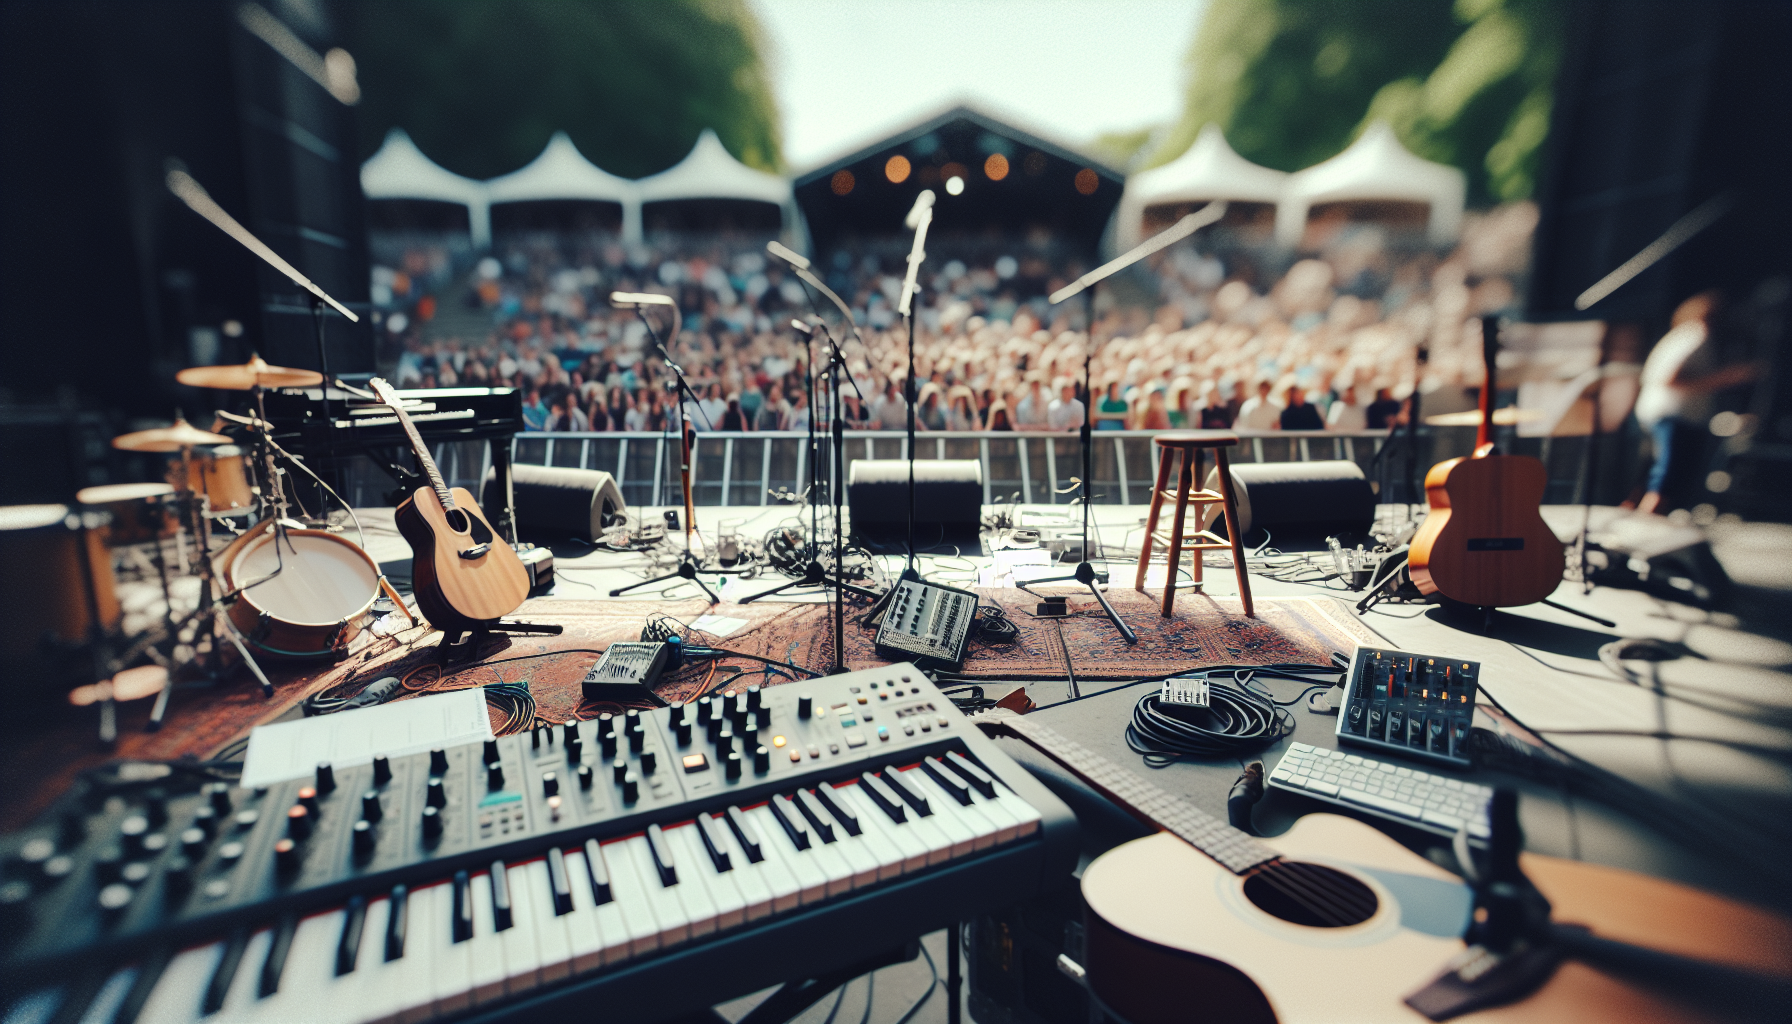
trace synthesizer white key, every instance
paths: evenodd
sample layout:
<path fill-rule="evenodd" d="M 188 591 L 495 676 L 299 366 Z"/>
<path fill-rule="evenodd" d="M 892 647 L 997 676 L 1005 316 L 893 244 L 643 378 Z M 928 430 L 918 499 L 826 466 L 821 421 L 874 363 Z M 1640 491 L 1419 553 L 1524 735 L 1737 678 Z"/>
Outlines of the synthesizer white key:
<path fill-rule="evenodd" d="M 916 871 L 927 865 L 927 851 L 911 831 L 900 827 L 865 793 L 858 783 L 835 788 L 836 795 L 851 804 L 857 809 L 860 821 L 868 836 L 876 836 L 892 850 L 897 859 L 895 869 L 898 875 Z"/>
<path fill-rule="evenodd" d="M 684 849 L 681 859 L 691 865 L 692 873 L 705 884 L 714 906 L 716 930 L 721 931 L 740 926 L 745 920 L 745 902 L 736 883 L 732 857 L 728 853 L 727 845 L 712 835 L 708 841 L 716 843 L 720 855 L 727 858 L 728 872 L 720 871 L 706 841 L 700 824 L 694 821 L 689 825 L 671 830 L 668 835 L 683 841 Z"/>
<path fill-rule="evenodd" d="M 444 1016 L 464 1011 L 472 1006 L 472 983 L 470 925 L 472 894 L 470 877 L 463 887 L 459 873 L 448 883 L 431 887 L 427 947 L 430 970 L 430 984 L 438 1014 Z"/>
<path fill-rule="evenodd" d="M 204 1016 L 207 1021 L 232 1022 L 246 1017 L 258 1000 L 257 987 L 263 962 L 267 956 L 272 934 L 272 928 L 262 928 L 250 934 L 221 1006 L 213 1013 Z"/>
<path fill-rule="evenodd" d="M 805 906 L 822 901 L 827 897 L 828 877 L 814 861 L 799 858 L 798 852 L 767 806 L 759 806 L 743 812 L 747 819 L 753 823 L 760 838 L 761 848 L 768 862 L 774 859 L 792 875 L 797 884 L 800 904 Z"/>
<path fill-rule="evenodd" d="M 631 946 L 631 955 L 637 956 L 660 949 L 660 928 L 647 894 L 642 885 L 635 867 L 632 853 L 625 840 L 600 845 L 601 853 L 609 876 L 613 901 L 618 905 Z"/>
<path fill-rule="evenodd" d="M 770 915 L 773 911 L 775 896 L 761 863 L 754 863 L 735 838 L 730 827 L 724 820 L 706 815 L 713 826 L 708 833 L 728 854 L 731 867 L 730 875 L 742 898 L 743 904 L 743 923 L 759 920 Z M 793 881 L 788 889 L 793 896 L 796 890 Z"/>
<path fill-rule="evenodd" d="M 525 898 L 526 870 L 494 862 L 492 867 L 494 895 L 494 914 L 501 919 L 507 906 L 511 927 L 501 929 L 500 934 L 505 946 L 506 990 L 508 996 L 516 996 L 531 990 L 540 983 L 540 956 L 535 928 L 533 901 Z"/>
<path fill-rule="evenodd" d="M 369 931 L 365 901 L 353 902 L 340 913 L 334 934 L 325 935 L 327 946 L 321 981 L 316 973 L 308 968 L 304 977 L 295 976 L 295 991 L 305 993 L 307 1012 L 317 1013 L 317 1024 L 355 1024 L 361 1017 L 361 992 L 369 963 L 379 953 Z M 358 937 L 345 946 L 344 939 Z"/>
<path fill-rule="evenodd" d="M 786 856 L 788 862 L 811 864 L 826 880 L 825 895 L 829 897 L 841 895 L 851 890 L 853 871 L 844 859 L 821 840 L 792 801 L 775 795 L 767 804 L 776 834 L 768 837 Z"/>
<path fill-rule="evenodd" d="M 538 972 L 542 984 L 549 984 L 569 977 L 572 969 L 572 951 L 566 915 L 557 914 L 555 894 L 546 857 L 559 858 L 559 849 L 549 849 L 546 856 L 512 868 L 513 887 L 517 889 L 527 888 L 525 895 L 533 919 L 539 961 Z"/>
<path fill-rule="evenodd" d="M 335 980 L 335 954 L 346 913 L 342 908 L 301 918 L 297 921 L 277 988 L 233 1019 L 248 1024 L 271 1024 L 315 1017 L 319 1007 L 327 1006 L 323 995 Z"/>
<path fill-rule="evenodd" d="M 888 881 L 900 876 L 904 857 L 877 829 L 870 827 L 857 805 L 846 796 L 843 790 L 857 784 L 849 783 L 843 788 L 824 783 L 815 788 L 814 795 L 844 832 L 843 842 L 847 839 L 864 847 L 877 867 L 877 881 Z"/>
<path fill-rule="evenodd" d="M 666 830 L 650 827 L 646 836 L 650 860 L 663 885 L 667 879 L 675 879 L 667 888 L 678 901 L 684 912 L 692 939 L 700 939 L 717 931 L 717 907 L 705 881 L 700 877 L 684 842 L 673 834 L 690 827 L 683 826 L 679 829 Z"/>
<path fill-rule="evenodd" d="M 995 845 L 998 828 L 994 822 L 973 805 L 962 804 L 924 770 L 916 769 L 906 773 L 914 784 L 929 796 L 931 804 L 939 815 L 957 822 L 969 832 L 972 838 L 972 849 L 979 851 L 987 849 Z M 968 799 L 969 791 L 967 786 L 964 791 Z"/>
<path fill-rule="evenodd" d="M 1038 831 L 1042 818 L 1040 812 L 997 778 L 995 788 L 995 801 L 1008 810 L 1018 823 L 1018 836 L 1023 837 L 1031 835 Z"/>
<path fill-rule="evenodd" d="M 137 1024 L 184 1024 L 201 1019 L 201 1005 L 206 988 L 224 953 L 226 942 L 221 941 L 181 951 L 173 956 L 137 1016 Z"/>
<path fill-rule="evenodd" d="M 358 993 L 359 1007 L 357 1020 L 370 1023 L 391 1020 L 397 1005 L 399 992 L 397 981 L 403 960 L 387 960 L 387 943 L 390 915 L 390 897 L 382 896 L 369 901 L 363 943 L 364 949 L 355 973 L 362 976 Z"/>
<path fill-rule="evenodd" d="M 393 1019 L 402 1024 L 419 1024 L 432 1018 L 434 1013 L 432 958 L 444 940 L 427 936 L 427 926 L 433 917 L 433 904 L 449 891 L 445 882 L 432 885 L 411 888 L 404 902 L 402 923 L 404 930 L 404 956 L 394 962 L 396 983 L 400 990 L 397 999 L 397 1012 Z"/>
<path fill-rule="evenodd" d="M 138 967 L 127 967 L 112 974 L 96 993 L 93 999 L 78 1020 L 76 1024 L 113 1024 L 137 977 Z"/>
<path fill-rule="evenodd" d="M 829 848 L 847 862 L 853 873 L 850 880 L 854 889 L 876 885 L 879 875 L 879 864 L 859 838 L 852 835 L 814 794 L 807 791 L 799 791 L 797 799 L 799 807 L 819 832 L 822 825 L 827 826 L 823 837 Z"/>
<path fill-rule="evenodd" d="M 779 859 L 767 854 L 764 848 L 764 837 L 755 820 L 737 806 L 730 806 L 723 815 L 727 825 L 727 836 L 735 852 L 746 859 L 736 861 L 746 865 L 745 870 L 761 879 L 770 893 L 771 905 L 768 915 L 785 913 L 800 906 L 802 886 L 793 872 Z"/>
<path fill-rule="evenodd" d="M 949 857 L 957 858 L 972 852 L 975 842 L 975 837 L 971 830 L 956 818 L 952 811 L 956 806 L 932 789 L 919 783 L 926 776 L 917 769 L 890 773 L 899 777 L 902 783 L 924 799 L 931 813 L 922 817 L 916 824 L 931 824 L 947 836 L 951 843 Z"/>
<path fill-rule="evenodd" d="M 489 873 L 481 872 L 470 876 L 469 890 L 473 915 L 473 937 L 468 941 L 470 997 L 474 1007 L 502 1000 L 505 994 L 505 980 L 507 972 L 502 935 L 497 932 L 492 903 L 492 891 Z"/>
<path fill-rule="evenodd" d="M 880 809 L 893 830 L 907 830 L 927 851 L 927 865 L 934 867 L 952 858 L 953 839 L 932 820 L 932 807 L 928 806 L 928 814 L 923 815 L 918 808 L 910 805 L 904 792 L 900 792 L 880 774 L 865 772 L 860 777 L 863 795 Z M 892 774 L 898 774 L 892 769 L 886 769 Z"/>
<path fill-rule="evenodd" d="M 1009 809 L 999 801 L 986 796 L 974 789 L 971 793 L 972 804 L 997 826 L 996 844 L 1004 844 L 1014 841 L 1020 835 L 1020 824 Z"/>
<path fill-rule="evenodd" d="M 595 860 L 595 864 L 586 864 L 587 873 L 584 877 L 584 885 L 574 887 L 576 896 L 581 888 L 588 897 L 595 903 L 595 912 L 603 947 L 603 964 L 613 964 L 625 961 L 633 955 L 636 936 L 630 932 L 621 905 L 613 894 L 606 852 L 595 839 L 586 840 L 583 852 L 586 861 Z"/>
<path fill-rule="evenodd" d="M 549 851 L 548 856 L 561 858 L 569 880 L 572 910 L 561 918 L 567 931 L 571 973 L 576 976 L 601 967 L 604 961 L 604 936 L 599 924 L 583 854 L 579 851 L 564 851 L 557 847 Z"/>
<path fill-rule="evenodd" d="M 663 884 L 644 835 L 624 840 L 620 845 L 633 863 L 636 883 L 644 894 L 657 924 L 660 948 L 669 949 L 688 941 L 690 934 L 690 922 L 676 894 Z"/>

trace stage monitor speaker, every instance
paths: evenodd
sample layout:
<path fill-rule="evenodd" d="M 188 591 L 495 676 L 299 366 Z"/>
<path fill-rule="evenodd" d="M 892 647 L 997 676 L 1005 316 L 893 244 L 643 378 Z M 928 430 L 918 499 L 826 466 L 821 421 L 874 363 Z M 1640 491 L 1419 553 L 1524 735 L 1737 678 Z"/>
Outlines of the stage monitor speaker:
<path fill-rule="evenodd" d="M 916 532 L 916 547 L 930 546 L 948 538 L 976 537 L 981 528 L 983 485 L 980 460 L 917 460 L 914 464 Z M 909 463 L 905 460 L 860 460 L 851 464 L 848 492 L 852 531 L 859 539 L 870 541 L 906 540 Z"/>
<path fill-rule="evenodd" d="M 610 473 L 565 467 L 513 464 L 511 470 L 517 527 L 520 538 L 536 540 L 577 539 L 588 543 L 596 540 L 608 524 L 628 510 L 619 489 Z M 481 505 L 491 517 L 505 503 L 497 491 L 495 469 L 488 469 L 481 490 Z"/>
<path fill-rule="evenodd" d="M 1246 535 L 1260 527 L 1277 536 L 1321 537 L 1346 533 L 1367 534 L 1374 523 L 1376 497 L 1360 466 L 1348 459 L 1303 462 L 1231 464 L 1230 471 L 1237 506 L 1241 535 Z M 1218 504 L 1208 506 L 1207 518 L 1220 533 Z M 1204 487 L 1219 491 L 1216 469 L 1209 472 Z"/>

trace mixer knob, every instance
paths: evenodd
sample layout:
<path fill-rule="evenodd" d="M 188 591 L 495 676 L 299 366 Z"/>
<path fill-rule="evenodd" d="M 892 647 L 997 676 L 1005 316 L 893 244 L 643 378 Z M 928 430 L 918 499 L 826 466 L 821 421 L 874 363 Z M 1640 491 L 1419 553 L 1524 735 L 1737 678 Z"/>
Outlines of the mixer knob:
<path fill-rule="evenodd" d="M 615 723 L 610 715 L 605 714 L 600 717 L 598 737 L 603 756 L 609 758 L 614 756 L 617 748 L 617 735 L 615 729 Z"/>
<path fill-rule="evenodd" d="M 366 819 L 355 823 L 352 832 L 352 848 L 355 858 L 359 861 L 364 861 L 374 852 L 377 840 L 372 823 Z"/>
<path fill-rule="evenodd" d="M 812 717 L 813 711 L 813 697 L 809 694 L 803 694 L 798 697 L 797 711 L 799 719 L 808 719 Z"/>
<path fill-rule="evenodd" d="M 445 774 L 448 768 L 448 762 L 445 750 L 437 748 L 431 750 L 429 756 L 429 773 L 437 777 Z"/>
<path fill-rule="evenodd" d="M 593 783 L 594 774 L 590 765 L 580 764 L 576 773 L 580 790 L 589 790 Z"/>
<path fill-rule="evenodd" d="M 772 716 L 772 708 L 768 705 L 762 705 L 757 710 L 756 715 L 758 724 L 762 728 L 769 727 Z"/>
<path fill-rule="evenodd" d="M 569 763 L 576 763 L 581 759 L 582 743 L 578 734 L 574 733 L 564 739 L 564 745 Z"/>
<path fill-rule="evenodd" d="M 737 696 L 733 703 L 732 716 L 737 723 L 744 722 L 751 713 L 752 709 L 750 704 L 748 695 L 743 693 Z"/>
<path fill-rule="evenodd" d="M 428 806 L 423 811 L 421 817 L 422 830 L 425 840 L 432 843 L 440 837 L 443 831 L 443 823 L 440 811 L 436 806 Z"/>
<path fill-rule="evenodd" d="M 97 896 L 98 906 L 103 915 L 109 919 L 115 918 L 127 908 L 134 896 L 135 891 L 129 885 L 114 883 L 102 888 Z"/>
<path fill-rule="evenodd" d="M 503 789 L 505 777 L 501 765 L 496 763 L 487 765 L 488 775 L 488 790 L 495 792 Z"/>
<path fill-rule="evenodd" d="M 553 772 L 543 773 L 542 780 L 543 798 L 555 797 L 559 792 L 559 784 L 557 773 Z"/>
<path fill-rule="evenodd" d="M 375 785 L 383 785 L 391 779 L 392 774 L 389 760 L 385 755 L 373 757 L 373 780 Z"/>
<path fill-rule="evenodd" d="M 221 817 L 229 814 L 232 808 L 229 786 L 223 783 L 211 783 L 206 786 L 209 804 L 216 814 Z"/>
<path fill-rule="evenodd" d="M 629 732 L 628 737 L 630 751 L 638 753 L 644 749 L 645 733 L 643 729 L 635 728 Z"/>
<path fill-rule="evenodd" d="M 628 764 L 625 758 L 619 757 L 614 760 L 612 768 L 614 782 L 622 783 L 628 774 Z"/>
<path fill-rule="evenodd" d="M 501 761 L 498 743 L 496 739 L 484 740 L 482 763 L 489 765 L 495 764 Z"/>
<path fill-rule="evenodd" d="M 692 733 L 692 727 L 690 721 L 683 721 L 674 724 L 675 739 L 680 747 L 687 746 L 691 743 Z"/>
<path fill-rule="evenodd" d="M 319 762 L 316 767 L 315 774 L 316 783 L 315 788 L 318 794 L 327 795 L 335 790 L 336 784 L 333 773 L 333 768 L 330 762 Z"/>
<path fill-rule="evenodd" d="M 629 731 L 633 731 L 641 727 L 641 717 L 640 710 L 631 708 L 625 712 L 626 727 Z"/>
<path fill-rule="evenodd" d="M 384 816 L 379 792 L 375 790 L 367 790 L 362 797 L 362 819 L 371 823 L 376 823 Z"/>
<path fill-rule="evenodd" d="M 151 788 L 145 794 L 145 815 L 152 828 L 160 828 L 168 822 L 167 798 L 166 792 L 160 788 Z"/>
<path fill-rule="evenodd" d="M 639 778 L 632 772 L 628 772 L 623 780 L 623 799 L 625 803 L 636 803 L 639 798 Z"/>
<path fill-rule="evenodd" d="M 215 834 L 218 822 L 218 817 L 215 811 L 209 806 L 201 806 L 197 809 L 191 822 L 190 827 L 198 829 L 208 836 Z"/>
<path fill-rule="evenodd" d="M 182 896 L 191 888 L 192 880 L 193 861 L 186 856 L 177 855 L 166 862 L 162 872 L 166 895 L 172 898 Z"/>
<path fill-rule="evenodd" d="M 124 861 L 123 851 L 116 847 L 108 847 L 97 854 L 93 862 L 95 875 L 103 881 L 115 880 L 121 871 Z"/>
<path fill-rule="evenodd" d="M 731 729 L 724 727 L 716 735 L 714 739 L 718 757 L 724 757 L 734 750 L 735 735 Z"/>
<path fill-rule="evenodd" d="M 426 785 L 426 804 L 430 807 L 439 809 L 446 806 L 446 795 L 442 780 L 438 778 L 430 778 Z"/>
<path fill-rule="evenodd" d="M 294 840 L 303 840 L 310 835 L 313 822 L 309 811 L 303 804 L 294 806 L 287 811 L 287 832 L 289 837 Z"/>
<path fill-rule="evenodd" d="M 681 704 L 670 707 L 668 715 L 669 723 L 675 728 L 686 721 L 687 711 L 686 705 Z"/>
<path fill-rule="evenodd" d="M 298 803 L 306 808 L 314 818 L 320 816 L 320 810 L 317 790 L 308 786 L 299 788 L 297 795 Z"/>
<path fill-rule="evenodd" d="M 754 749 L 754 769 L 756 773 L 761 774 L 768 773 L 770 766 L 770 753 L 767 747 L 759 746 Z"/>
<path fill-rule="evenodd" d="M 290 838 L 283 838 L 276 843 L 274 848 L 276 868 L 281 875 L 289 875 L 296 871 L 300 864 L 299 849 L 296 842 Z"/>
<path fill-rule="evenodd" d="M 756 684 L 747 686 L 746 694 L 749 709 L 757 710 L 762 707 L 762 688 Z"/>
<path fill-rule="evenodd" d="M 563 725 L 563 742 L 569 744 L 575 744 L 580 742 L 577 727 L 579 723 L 575 720 L 568 720 Z"/>
<path fill-rule="evenodd" d="M 650 750 L 642 752 L 640 756 L 640 762 L 643 774 L 650 775 L 654 774 L 657 764 L 657 758 L 655 752 Z"/>
<path fill-rule="evenodd" d="M 201 857 L 209 841 L 209 835 L 202 829 L 194 827 L 183 831 L 179 837 L 183 854 L 191 858 Z"/>
<path fill-rule="evenodd" d="M 739 752 L 733 752 L 726 755 L 724 761 L 725 777 L 730 780 L 738 780 L 742 773 L 742 758 Z"/>
<path fill-rule="evenodd" d="M 744 751 L 750 751 L 759 743 L 759 729 L 756 722 L 749 720 L 740 731 L 739 736 L 740 747 Z"/>
<path fill-rule="evenodd" d="M 712 740 L 725 723 L 726 719 L 722 702 L 718 700 L 712 702 L 708 712 L 704 719 L 704 724 L 707 732 Z"/>
<path fill-rule="evenodd" d="M 122 821 L 120 827 L 120 841 L 126 856 L 133 858 L 142 852 L 144 838 L 149 829 L 148 819 L 139 815 L 131 815 Z"/>

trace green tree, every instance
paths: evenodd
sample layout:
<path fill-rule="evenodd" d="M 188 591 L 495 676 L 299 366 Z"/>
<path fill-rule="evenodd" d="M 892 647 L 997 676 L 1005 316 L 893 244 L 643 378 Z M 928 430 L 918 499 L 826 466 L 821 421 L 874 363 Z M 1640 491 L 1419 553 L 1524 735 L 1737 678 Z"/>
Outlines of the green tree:
<path fill-rule="evenodd" d="M 1183 153 L 1205 123 L 1218 123 L 1241 155 L 1268 166 L 1292 171 L 1320 162 L 1343 150 L 1372 119 L 1389 119 L 1402 142 L 1422 156 L 1459 167 L 1467 174 L 1471 203 L 1528 197 L 1534 182 L 1542 139 L 1547 133 L 1554 75 L 1560 54 L 1560 14 L 1545 0 L 1322 0 L 1213 0 L 1190 49 L 1185 110 L 1146 162 L 1159 165 Z"/>
<path fill-rule="evenodd" d="M 358 113 L 363 158 L 376 150 L 389 128 L 402 126 L 431 158 L 457 173 L 484 179 L 518 169 L 537 155 L 555 130 L 566 130 L 584 155 L 611 173 L 636 178 L 665 169 L 683 158 L 704 128 L 713 128 L 729 151 L 748 165 L 776 171 L 782 160 L 774 97 L 764 63 L 761 28 L 741 0 L 364 0 L 345 6 L 347 44 L 356 58 L 363 97 Z"/>

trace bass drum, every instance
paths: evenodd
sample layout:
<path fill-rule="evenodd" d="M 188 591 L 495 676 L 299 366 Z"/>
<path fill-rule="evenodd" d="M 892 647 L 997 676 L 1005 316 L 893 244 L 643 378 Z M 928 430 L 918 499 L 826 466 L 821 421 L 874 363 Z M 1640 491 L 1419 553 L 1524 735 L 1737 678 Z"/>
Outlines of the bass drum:
<path fill-rule="evenodd" d="M 201 451 L 194 451 L 188 474 L 188 486 L 193 492 L 204 495 L 210 516 L 238 516 L 252 511 L 256 503 L 248 478 L 243 450 L 235 445 L 223 445 Z"/>
<path fill-rule="evenodd" d="M 224 581 L 228 588 L 246 587 L 230 606 L 230 619 L 252 646 L 270 655 L 297 658 L 335 658 L 347 653 L 350 644 L 372 620 L 372 607 L 380 591 L 381 574 L 376 563 L 358 545 L 325 531 L 300 529 L 254 531 L 234 541 Z"/>
<path fill-rule="evenodd" d="M 177 534 L 180 519 L 173 486 L 163 483 L 127 483 L 87 487 L 77 493 L 77 501 L 85 511 L 106 513 L 108 520 L 98 531 L 105 546 L 116 548 L 171 538 Z"/>
<path fill-rule="evenodd" d="M 110 556 L 97 529 L 83 529 L 67 505 L 47 504 L 0 507 L 0 659 L 23 675 L 55 646 L 85 643 L 94 624 L 92 609 L 97 608 L 100 628 L 110 630 L 121 618 Z M 84 581 L 81 544 L 86 544 L 85 562 L 90 574 L 91 595 Z M 97 527 L 97 516 L 88 517 Z"/>

